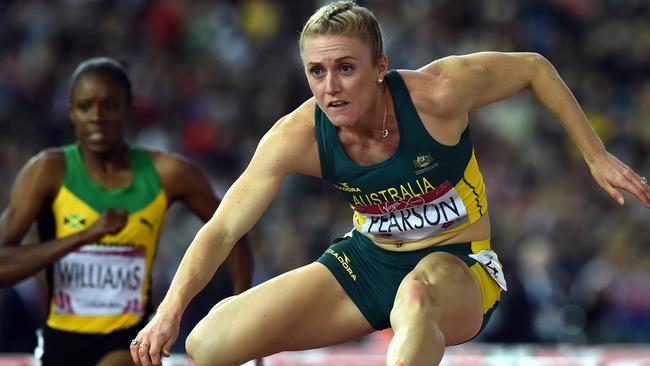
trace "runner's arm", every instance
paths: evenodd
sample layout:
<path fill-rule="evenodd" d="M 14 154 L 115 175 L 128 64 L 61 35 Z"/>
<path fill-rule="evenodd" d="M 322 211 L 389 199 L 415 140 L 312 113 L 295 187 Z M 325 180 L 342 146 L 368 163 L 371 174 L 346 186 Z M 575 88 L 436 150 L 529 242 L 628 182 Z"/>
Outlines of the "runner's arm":
<path fill-rule="evenodd" d="M 84 244 L 93 242 L 102 237 L 106 231 L 100 231 L 95 225 L 93 230 L 87 230 L 71 236 L 39 243 L 28 243 L 21 245 L 22 240 L 49 200 L 50 201 L 62 178 L 63 166 L 62 158 L 53 152 L 44 152 L 31 159 L 20 172 L 13 185 L 10 194 L 9 203 L 0 217 L 0 287 L 11 285 L 28 277 L 47 267 L 71 251 Z"/>
<path fill-rule="evenodd" d="M 557 118 L 577 146 L 590 169 L 595 181 L 618 202 L 623 205 L 624 199 L 618 189 L 629 191 L 645 206 L 650 208 L 650 188 L 637 173 L 606 150 L 604 144 L 595 132 L 574 96 L 551 63 L 541 55 L 534 53 L 516 53 L 482 52 L 463 56 L 454 56 L 442 59 L 427 66 L 421 70 L 433 74 L 447 75 L 459 89 L 460 98 L 466 104 L 468 112 L 479 107 L 507 98 L 525 89 L 532 91 L 540 102 Z"/>
<path fill-rule="evenodd" d="M 224 261 L 236 242 L 253 227 L 277 193 L 286 176 L 293 171 L 291 163 L 294 149 L 286 149 L 285 129 L 273 127 L 262 139 L 248 167 L 229 189 L 213 216 L 199 231 L 187 250 L 175 275 L 167 294 L 159 306 L 158 311 L 179 320 L 190 300 L 206 285 L 217 269 Z"/>

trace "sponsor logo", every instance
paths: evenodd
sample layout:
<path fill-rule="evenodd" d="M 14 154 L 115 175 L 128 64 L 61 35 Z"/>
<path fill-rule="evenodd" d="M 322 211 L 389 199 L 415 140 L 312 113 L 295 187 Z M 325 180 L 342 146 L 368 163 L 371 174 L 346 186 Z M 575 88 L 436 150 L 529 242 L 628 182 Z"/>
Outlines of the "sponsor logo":
<path fill-rule="evenodd" d="M 143 217 L 142 216 L 139 220 L 139 222 L 146 226 L 150 231 L 153 231 L 154 228 L 152 223 L 145 218 Z"/>
<path fill-rule="evenodd" d="M 83 228 L 86 224 L 86 218 L 83 216 L 79 214 L 72 213 L 65 216 L 63 220 L 64 226 L 68 228 L 74 229 L 78 229 Z"/>
<path fill-rule="evenodd" d="M 356 275 L 350 266 L 350 260 L 348 256 L 343 252 L 340 254 L 329 247 L 326 252 L 330 254 L 336 258 L 346 271 L 351 278 L 355 281 L 356 281 L 357 277 Z"/>
<path fill-rule="evenodd" d="M 335 184 L 334 186 L 335 188 L 346 192 L 361 192 L 361 189 L 359 188 L 354 187 L 350 187 L 347 182 L 342 182 L 338 184 Z"/>
<path fill-rule="evenodd" d="M 383 213 L 388 213 L 408 208 L 414 207 L 421 206 L 427 203 L 424 197 L 419 196 L 417 197 L 409 198 L 405 200 L 400 201 L 388 202 L 377 205 L 378 209 Z"/>

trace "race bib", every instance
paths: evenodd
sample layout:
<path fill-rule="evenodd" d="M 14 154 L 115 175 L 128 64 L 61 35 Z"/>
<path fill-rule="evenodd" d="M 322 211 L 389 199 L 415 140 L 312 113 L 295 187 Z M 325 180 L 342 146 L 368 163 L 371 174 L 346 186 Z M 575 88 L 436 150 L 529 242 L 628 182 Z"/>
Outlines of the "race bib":
<path fill-rule="evenodd" d="M 55 264 L 53 273 L 55 304 L 55 312 L 59 314 L 71 314 L 92 316 L 105 315 L 114 315 L 128 313 L 141 313 L 143 309 L 143 288 L 146 276 L 146 259 L 144 251 L 126 246 L 110 246 L 86 245 L 67 255 Z"/>
<path fill-rule="evenodd" d="M 479 262 L 490 275 L 504 291 L 507 291 L 507 286 L 503 272 L 503 271 L 499 263 L 497 254 L 495 252 L 488 250 L 482 250 L 478 253 L 474 254 L 470 254 L 469 256 Z"/>
<path fill-rule="evenodd" d="M 449 182 L 445 182 L 434 190 L 422 195 L 400 200 L 365 206 L 360 205 L 354 208 L 357 223 L 360 232 L 371 234 L 393 239 L 418 240 L 455 227 L 468 222 L 467 210 L 460 196 L 456 190 Z"/>

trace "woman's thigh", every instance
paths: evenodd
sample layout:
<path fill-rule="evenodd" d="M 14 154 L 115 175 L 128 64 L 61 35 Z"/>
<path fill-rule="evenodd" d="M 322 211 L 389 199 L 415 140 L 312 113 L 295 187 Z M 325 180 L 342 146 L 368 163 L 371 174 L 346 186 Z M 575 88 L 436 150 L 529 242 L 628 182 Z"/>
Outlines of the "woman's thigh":
<path fill-rule="evenodd" d="M 416 267 L 406 276 L 399 286 L 396 297 L 396 304 L 408 294 L 408 284 L 410 280 L 422 280 L 429 285 L 434 304 L 437 308 L 439 317 L 438 325 L 444 336 L 447 346 L 466 342 L 475 336 L 480 329 L 483 319 L 483 300 L 479 284 L 473 273 L 465 263 L 455 255 L 444 252 L 437 252 L 428 255 L 420 260 Z"/>
<path fill-rule="evenodd" d="M 222 364 L 241 362 L 287 350 L 296 350 L 316 348 L 340 343 L 354 339 L 374 331 L 370 325 L 327 268 L 321 264 L 316 262 L 306 266 L 293 270 L 254 287 L 237 296 L 229 298 L 216 305 L 208 315 L 198 323 L 190 336 L 190 343 L 200 344 L 200 348 L 212 354 L 216 358 L 229 361 Z"/>

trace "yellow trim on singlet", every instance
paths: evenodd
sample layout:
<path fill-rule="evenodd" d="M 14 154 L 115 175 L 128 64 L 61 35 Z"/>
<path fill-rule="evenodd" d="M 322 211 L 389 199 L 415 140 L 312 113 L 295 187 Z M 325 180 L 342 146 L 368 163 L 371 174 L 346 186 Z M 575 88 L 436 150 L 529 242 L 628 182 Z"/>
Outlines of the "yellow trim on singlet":
<path fill-rule="evenodd" d="M 469 226 L 486 214 L 487 210 L 487 201 L 485 185 L 481 174 L 478 165 L 474 152 L 472 152 L 471 158 L 465 170 L 463 177 L 454 187 L 459 194 L 467 210 L 469 218 L 468 222 L 448 230 L 441 232 L 435 235 L 441 235 L 456 232 Z"/>

